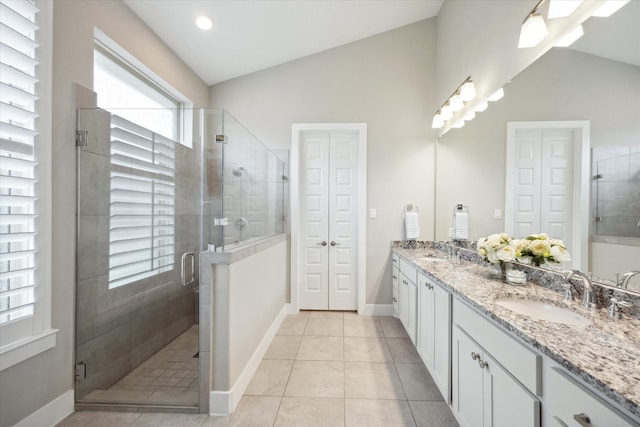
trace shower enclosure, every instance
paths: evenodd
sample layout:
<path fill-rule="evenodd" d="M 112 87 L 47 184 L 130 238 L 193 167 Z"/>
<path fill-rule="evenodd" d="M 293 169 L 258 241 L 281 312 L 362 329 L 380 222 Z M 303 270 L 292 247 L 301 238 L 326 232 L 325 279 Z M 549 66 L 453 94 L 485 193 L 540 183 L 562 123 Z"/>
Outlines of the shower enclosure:
<path fill-rule="evenodd" d="M 592 232 L 594 236 L 604 236 L 615 239 L 626 238 L 640 239 L 640 145 L 632 145 L 630 146 L 605 146 L 593 148 L 592 171 L 593 178 L 592 185 L 592 207 L 593 213 Z"/>
<path fill-rule="evenodd" d="M 183 129 L 176 138 L 162 130 L 162 110 L 122 110 L 80 109 L 78 113 L 77 156 L 76 347 L 75 352 L 76 401 L 79 407 L 130 406 L 197 412 L 206 407 L 209 392 L 200 388 L 202 376 L 199 360 L 199 309 L 198 252 L 215 245 L 217 251 L 224 251 L 225 245 L 239 245 L 257 238 L 283 232 L 285 226 L 286 192 L 285 163 L 267 149 L 236 120 L 221 109 L 181 111 Z M 140 119 L 156 115 L 157 121 Z"/>

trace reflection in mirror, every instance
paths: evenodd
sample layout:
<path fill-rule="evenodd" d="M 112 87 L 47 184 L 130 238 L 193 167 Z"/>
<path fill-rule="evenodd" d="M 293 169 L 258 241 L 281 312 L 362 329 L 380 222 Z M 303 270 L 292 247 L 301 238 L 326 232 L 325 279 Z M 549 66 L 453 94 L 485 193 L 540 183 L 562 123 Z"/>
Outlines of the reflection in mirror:
<path fill-rule="evenodd" d="M 595 222 L 593 234 L 597 236 L 607 236 L 640 238 L 640 145 L 632 146 L 594 147 L 592 151 L 592 172 L 593 176 L 592 193 L 592 206 Z"/>
<path fill-rule="evenodd" d="M 449 240 L 451 224 L 451 211 L 458 202 L 469 206 L 469 237 L 473 240 L 507 229 L 503 215 L 505 208 L 507 123 L 512 122 L 528 122 L 588 121 L 588 136 L 593 158 L 586 157 L 582 163 L 584 168 L 592 168 L 591 161 L 603 160 L 604 153 L 612 147 L 637 146 L 640 141 L 640 49 L 629 49 L 629 40 L 640 40 L 640 2 L 631 2 L 610 18 L 591 18 L 584 24 L 585 35 L 570 48 L 554 48 L 537 60 L 505 86 L 505 98 L 495 103 L 462 128 L 449 131 L 438 142 L 436 177 L 436 240 Z M 591 181 L 586 183 L 586 194 L 590 194 L 592 204 L 589 215 L 573 215 L 574 220 L 590 230 L 590 238 L 586 248 L 577 248 L 588 252 L 580 268 L 612 281 L 616 280 L 616 275 L 640 268 L 640 236 L 636 234 L 625 237 L 600 235 L 595 219 L 594 195 Z M 598 198 L 605 200 L 616 197 L 604 185 L 597 192 Z M 640 204 L 629 205 L 627 212 L 640 218 Z M 640 182 L 637 175 L 628 187 L 637 193 Z M 637 150 L 629 153 L 629 161 L 637 161 Z M 631 289 L 640 278 L 638 274 L 629 285 Z M 566 199 L 568 203 L 577 199 L 574 187 L 574 197 Z M 638 209 L 634 214 L 628 209 Z M 621 37 L 624 42 L 616 41 Z"/>

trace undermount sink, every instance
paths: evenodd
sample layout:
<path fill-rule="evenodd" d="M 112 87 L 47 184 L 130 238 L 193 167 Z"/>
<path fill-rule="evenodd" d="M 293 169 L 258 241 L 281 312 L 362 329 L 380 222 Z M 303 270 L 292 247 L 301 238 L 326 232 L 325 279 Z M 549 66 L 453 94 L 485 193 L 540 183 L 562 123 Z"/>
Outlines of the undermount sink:
<path fill-rule="evenodd" d="M 568 325 L 579 326 L 585 326 L 590 325 L 592 321 L 569 309 L 560 307 L 544 302 L 535 300 L 515 298 L 500 298 L 495 300 L 495 303 L 514 312 L 524 315 L 536 320 L 541 320 Z"/>

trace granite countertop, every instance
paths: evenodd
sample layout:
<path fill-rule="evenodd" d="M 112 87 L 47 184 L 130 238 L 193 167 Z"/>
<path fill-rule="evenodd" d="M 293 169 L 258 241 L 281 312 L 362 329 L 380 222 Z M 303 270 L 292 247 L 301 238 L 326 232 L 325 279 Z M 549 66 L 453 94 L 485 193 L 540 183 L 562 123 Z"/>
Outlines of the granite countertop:
<path fill-rule="evenodd" d="M 530 283 L 518 286 L 505 283 L 491 278 L 488 266 L 462 260 L 458 265 L 449 261 L 437 261 L 424 256 L 440 258 L 447 256 L 431 248 L 409 249 L 394 247 L 392 251 L 413 264 L 421 271 L 531 346 L 560 364 L 635 416 L 640 420 L 640 320 L 627 316 L 621 319 L 608 319 L 606 309 L 583 310 L 579 301 L 564 303 L 560 294 L 553 290 Z M 586 326 L 573 326 L 532 319 L 514 312 L 495 303 L 496 298 L 512 297 L 541 300 L 567 307 L 592 320 L 593 324 Z"/>

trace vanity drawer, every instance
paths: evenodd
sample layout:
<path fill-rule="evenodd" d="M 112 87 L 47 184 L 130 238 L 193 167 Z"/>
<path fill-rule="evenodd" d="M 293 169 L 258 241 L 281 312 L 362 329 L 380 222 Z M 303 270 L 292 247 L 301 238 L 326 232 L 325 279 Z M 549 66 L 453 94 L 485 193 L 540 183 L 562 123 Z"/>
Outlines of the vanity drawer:
<path fill-rule="evenodd" d="M 417 284 L 417 269 L 411 264 L 403 259 L 400 259 L 400 272 L 408 278 L 413 284 Z"/>
<path fill-rule="evenodd" d="M 395 268 L 399 268 L 399 255 L 395 254 L 397 253 L 392 253 L 392 263 Z"/>
<path fill-rule="evenodd" d="M 463 302 L 455 298 L 453 304 L 453 321 L 479 344 L 523 385 L 536 395 L 541 396 L 541 356 L 536 354 L 512 338 Z"/>
<path fill-rule="evenodd" d="M 591 392 L 559 368 L 555 367 L 547 371 L 545 377 L 545 390 L 548 390 L 548 396 L 545 396 L 546 408 L 549 417 L 555 421 L 558 426 L 570 426 L 577 425 L 574 417 L 578 417 L 583 414 L 582 419 L 588 416 L 590 426 L 599 427 L 614 427 L 639 426 Z"/>

